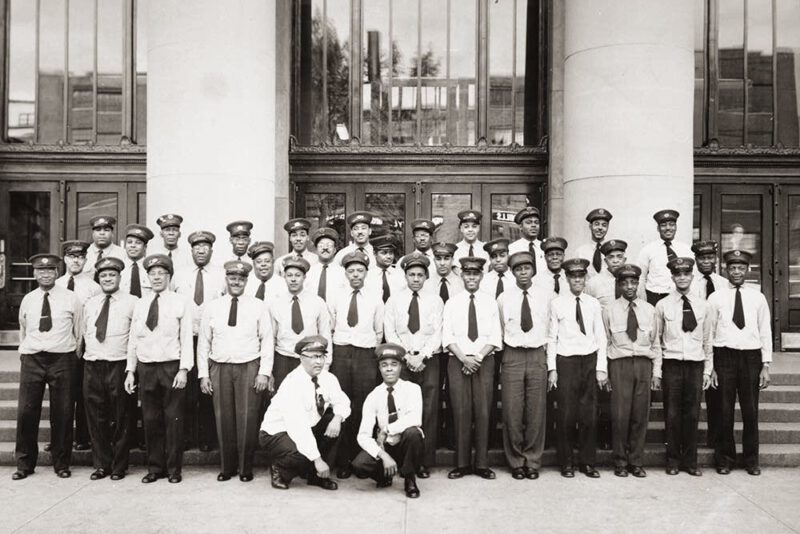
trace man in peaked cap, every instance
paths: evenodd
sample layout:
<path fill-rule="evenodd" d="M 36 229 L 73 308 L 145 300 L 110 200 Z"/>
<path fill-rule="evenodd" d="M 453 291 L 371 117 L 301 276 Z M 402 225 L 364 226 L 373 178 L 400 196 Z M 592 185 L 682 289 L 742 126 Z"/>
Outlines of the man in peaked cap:
<path fill-rule="evenodd" d="M 84 272 L 90 272 L 94 277 L 94 267 L 95 263 L 104 257 L 115 257 L 123 260 L 126 256 L 125 252 L 122 247 L 114 243 L 114 228 L 117 222 L 115 217 L 106 215 L 98 215 L 90 218 L 90 225 L 92 232 L 92 243 L 87 250 L 87 261 L 83 268 Z"/>
<path fill-rule="evenodd" d="M 514 277 L 514 283 L 509 283 L 497 300 L 504 332 L 504 346 L 502 354 L 501 387 L 503 414 L 503 441 L 505 456 L 513 478 L 518 480 L 538 478 L 545 441 L 547 378 L 546 350 L 550 302 L 556 295 L 552 290 L 542 286 L 535 286 L 533 282 L 533 255 L 526 250 L 510 255 L 509 265 Z"/>
<path fill-rule="evenodd" d="M 412 237 L 415 251 L 427 256 L 431 263 L 431 270 L 430 275 L 433 276 L 435 269 L 434 255 L 432 249 L 434 234 L 436 230 L 436 226 L 434 222 L 428 219 L 416 219 L 411 222 Z"/>
<path fill-rule="evenodd" d="M 434 244 L 430 249 L 433 255 L 431 279 L 425 284 L 425 290 L 439 295 L 445 305 L 449 299 L 464 290 L 464 285 L 460 277 L 454 272 L 453 257 L 457 247 L 451 243 L 438 242 Z"/>
<path fill-rule="evenodd" d="M 589 226 L 591 241 L 576 248 L 576 257 L 587 259 L 591 262 L 587 272 L 587 282 L 591 280 L 596 275 L 601 273 L 605 268 L 601 246 L 609 230 L 610 221 L 613 216 L 609 210 L 602 208 L 597 208 L 590 211 L 585 218 Z"/>
<path fill-rule="evenodd" d="M 509 240 L 505 238 L 499 238 L 486 243 L 483 248 L 489 256 L 489 270 L 482 281 L 482 285 L 485 291 L 492 293 L 497 297 L 502 294 L 507 283 L 513 283 L 512 276 L 509 276 L 508 269 L 509 247 Z"/>
<path fill-rule="evenodd" d="M 702 391 L 710 386 L 713 368 L 711 354 L 712 312 L 704 300 L 691 294 L 690 289 L 693 277 L 694 261 L 689 257 L 677 257 L 667 262 L 674 285 L 673 291 L 656 304 L 656 332 L 654 378 L 656 388 L 663 386 L 664 415 L 667 451 L 667 474 L 676 475 L 682 468 L 695 477 L 701 474 L 697 464 L 697 429 Z"/>
<path fill-rule="evenodd" d="M 216 239 L 215 235 L 209 231 L 202 230 L 191 233 L 187 239 L 191 249 L 191 267 L 178 271 L 172 279 L 172 286 L 175 292 L 186 299 L 192 312 L 193 353 L 197 354 L 198 337 L 203 310 L 208 303 L 223 296 L 226 290 L 224 269 L 213 263 L 213 245 Z M 207 451 L 217 447 L 217 436 L 213 404 L 212 399 L 205 395 L 201 395 L 196 360 L 194 365 L 187 375 L 184 434 L 185 448 L 199 447 L 200 451 Z"/>
<path fill-rule="evenodd" d="M 121 281 L 121 290 L 139 298 L 151 292 L 149 281 L 144 273 L 142 262 L 147 253 L 147 246 L 149 242 L 154 236 L 151 230 L 145 226 L 136 224 L 126 226 L 124 246 L 126 256 L 123 260 L 125 267 L 125 274 Z"/>
<path fill-rule="evenodd" d="M 262 404 L 262 397 L 272 391 L 273 339 L 271 319 L 262 300 L 244 294 L 247 278 L 252 267 L 248 262 L 230 261 L 224 264 L 227 295 L 207 303 L 203 311 L 197 348 L 197 363 L 202 392 L 213 399 L 220 453 L 221 470 L 216 480 L 225 481 L 238 473 L 241 482 L 250 482 L 253 477 L 253 460 L 258 441 L 259 410 Z"/>
<path fill-rule="evenodd" d="M 340 289 L 346 288 L 348 284 L 341 264 L 335 261 L 337 246 L 339 235 L 334 229 L 326 227 L 320 227 L 312 234 L 311 239 L 314 245 L 318 261 L 310 266 L 304 286 L 306 290 L 316 294 L 326 302 L 330 302 Z"/>
<path fill-rule="evenodd" d="M 443 315 L 443 303 L 437 294 L 422 291 L 428 276 L 429 259 L 425 256 L 416 252 L 403 257 L 400 262 L 400 267 L 405 274 L 406 286 L 391 295 L 384 307 L 384 332 L 387 342 L 402 346 L 405 351 L 403 358 L 403 378 L 419 385 L 422 389 L 422 422 L 426 437 L 424 455 L 416 474 L 421 478 L 429 478 L 428 467 L 435 465 L 435 455 L 440 425 L 440 417 L 442 382 L 440 371 L 442 357 L 441 334 Z"/>
<path fill-rule="evenodd" d="M 586 284 L 586 293 L 596 298 L 604 308 L 622 295 L 617 285 L 616 270 L 626 262 L 626 252 L 628 245 L 625 241 L 618 239 L 611 239 L 602 244 L 601 249 L 601 253 L 603 254 L 605 267 L 601 270 L 599 274 L 594 275 Z M 592 269 L 591 263 L 588 270 Z"/>
<path fill-rule="evenodd" d="M 305 475 L 308 484 L 335 491 L 339 486 L 331 479 L 330 466 L 336 456 L 342 425 L 351 414 L 350 401 L 340 386 L 336 377 L 326 369 L 328 341 L 325 337 L 313 335 L 300 338 L 292 349 L 299 359 L 300 365 L 290 372 L 281 384 L 272 400 L 261 425 L 259 435 L 259 443 L 265 451 L 270 463 L 272 488 L 286 490 L 294 477 Z"/>
<path fill-rule="evenodd" d="M 20 340 L 18 349 L 21 363 L 17 414 L 15 454 L 17 469 L 12 475 L 13 480 L 24 479 L 35 470 L 38 456 L 38 436 L 45 385 L 49 388 L 50 418 L 53 468 L 60 478 L 71 477 L 70 467 L 72 443 L 74 371 L 79 345 L 83 306 L 75 293 L 55 284 L 60 257 L 52 254 L 37 254 L 30 258 L 37 287 L 22 299 L 19 310 Z"/>
<path fill-rule="evenodd" d="M 403 477 L 406 497 L 417 498 L 420 494 L 416 481 L 416 474 L 421 465 L 425 440 L 425 436 L 421 428 L 423 407 L 422 393 L 419 385 L 401 378 L 406 351 L 403 346 L 391 342 L 377 346 L 375 353 L 382 382 L 371 391 L 364 401 L 361 422 L 358 433 L 358 443 L 361 449 L 353 462 L 353 469 L 357 475 L 374 478 L 379 488 L 391 486 L 393 477 L 396 473 Z M 374 428 L 378 429 L 376 437 L 372 436 Z"/>
<path fill-rule="evenodd" d="M 110 475 L 112 480 L 121 480 L 126 474 L 129 457 L 129 400 L 124 387 L 125 371 L 130 328 L 135 306 L 139 299 L 120 289 L 121 275 L 125 267 L 121 260 L 109 257 L 101 259 L 95 266 L 103 293 L 90 298 L 85 304 L 81 330 L 85 345 L 83 359 L 85 368 L 82 387 L 95 471 L 89 476 L 93 480 L 98 480 Z"/>
<path fill-rule="evenodd" d="M 286 222 L 282 228 L 287 232 L 290 246 L 290 252 L 278 258 L 277 262 L 278 268 L 278 275 L 282 277 L 282 265 L 284 260 L 289 257 L 303 257 L 313 266 L 318 260 L 317 255 L 312 253 L 308 248 L 309 238 L 309 232 L 311 227 L 311 223 L 308 219 L 300 218 L 293 218 Z"/>
<path fill-rule="evenodd" d="M 343 259 L 345 255 L 357 250 L 367 255 L 371 264 L 375 263 L 373 247 L 369 242 L 372 232 L 372 223 L 374 216 L 371 212 L 363 211 L 357 211 L 352 213 L 347 217 L 346 222 L 349 230 L 351 241 L 348 245 L 340 250 L 335 256 L 334 261 L 341 265 Z"/>
<path fill-rule="evenodd" d="M 252 262 L 253 270 L 252 276 L 247 277 L 245 292 L 246 295 L 253 296 L 262 301 L 266 301 L 272 298 L 280 292 L 286 292 L 286 282 L 280 277 L 275 275 L 276 268 L 274 257 L 274 244 L 269 241 L 258 241 L 250 245 L 247 253 Z"/>
<path fill-rule="evenodd" d="M 549 237 L 542 241 L 541 247 L 545 257 L 545 261 L 547 266 L 546 270 L 539 271 L 533 279 L 533 284 L 542 287 L 559 295 L 563 286 L 566 291 L 566 281 L 563 272 L 562 266 L 565 256 L 565 252 L 568 245 L 567 241 L 563 238 L 559 237 Z"/>
<path fill-rule="evenodd" d="M 642 269 L 642 279 L 644 283 L 640 285 L 640 293 L 652 306 L 671 291 L 672 283 L 667 262 L 678 257 L 691 257 L 692 253 L 689 246 L 679 241 L 675 241 L 679 213 L 671 209 L 657 211 L 653 216 L 659 233 L 659 239 L 652 241 L 644 246 L 639 255 L 637 263 Z"/>
<path fill-rule="evenodd" d="M 758 390 L 767 388 L 770 383 L 769 367 L 772 360 L 772 334 L 769 308 L 765 296 L 754 288 L 744 284 L 752 258 L 749 252 L 736 249 L 725 253 L 723 257 L 728 275 L 729 283 L 715 291 L 707 301 L 711 323 L 711 336 L 713 347 L 713 367 L 719 389 L 721 418 L 720 431 L 715 450 L 715 462 L 718 474 L 728 474 L 733 466 L 736 456 L 734 436 L 734 407 L 737 396 L 745 429 L 742 438 L 743 461 L 749 475 L 760 475 L 758 449 L 759 440 L 758 427 Z"/>
<path fill-rule="evenodd" d="M 148 250 L 150 254 L 163 254 L 168 256 L 172 260 L 174 269 L 177 275 L 185 268 L 191 269 L 193 264 L 192 260 L 190 247 L 181 244 L 181 226 L 183 222 L 183 217 L 177 214 L 169 213 L 161 216 L 156 220 L 156 224 L 160 229 L 159 233 L 161 239 L 157 239 L 148 244 Z"/>
<path fill-rule="evenodd" d="M 366 291 L 380 295 L 382 300 L 385 304 L 392 294 L 403 289 L 406 285 L 402 270 L 395 267 L 395 262 L 398 258 L 397 254 L 399 245 L 397 239 L 389 233 L 373 237 L 370 241 L 373 247 L 375 258 L 375 265 L 368 270 L 365 285 Z"/>
<path fill-rule="evenodd" d="M 655 386 L 653 362 L 657 354 L 655 347 L 656 341 L 655 309 L 650 305 L 637 297 L 641 269 L 637 265 L 626 264 L 616 270 L 615 275 L 619 282 L 622 296 L 604 308 L 603 319 L 608 339 L 608 372 L 611 389 L 611 435 L 616 476 L 625 477 L 630 473 L 639 478 L 646 476 L 643 466 L 651 387 Z"/>
<path fill-rule="evenodd" d="M 229 223 L 226 228 L 230 235 L 230 241 L 232 248 L 232 255 L 226 260 L 234 260 L 241 261 L 246 254 L 251 241 L 251 233 L 253 226 L 253 222 L 242 220 Z"/>
<path fill-rule="evenodd" d="M 528 251 L 532 253 L 536 260 L 534 271 L 534 276 L 540 271 L 546 270 L 546 264 L 539 237 L 541 226 L 541 216 L 538 208 L 531 206 L 527 206 L 518 212 L 515 216 L 515 223 L 518 225 L 521 237 L 509 245 L 509 254 L 522 251 Z"/>
<path fill-rule="evenodd" d="M 459 231 L 462 238 L 456 245 L 456 250 L 453 256 L 454 265 L 459 265 L 459 259 L 466 256 L 477 257 L 483 257 L 487 262 L 487 271 L 490 265 L 488 253 L 484 249 L 485 243 L 479 240 L 482 217 L 481 212 L 474 210 L 465 210 L 458 213 L 459 223 Z"/>

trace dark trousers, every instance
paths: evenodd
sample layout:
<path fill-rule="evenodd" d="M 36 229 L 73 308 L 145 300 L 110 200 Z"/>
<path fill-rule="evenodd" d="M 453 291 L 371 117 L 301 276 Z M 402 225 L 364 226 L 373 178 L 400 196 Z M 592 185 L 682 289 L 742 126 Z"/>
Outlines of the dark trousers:
<path fill-rule="evenodd" d="M 85 362 L 84 370 L 83 393 L 85 400 L 88 424 L 92 445 L 93 465 L 95 469 L 101 469 L 114 474 L 125 474 L 129 461 L 128 432 L 128 395 L 124 388 L 126 360 L 114 361 L 97 360 Z"/>
<path fill-rule="evenodd" d="M 734 433 L 734 413 L 737 394 L 743 423 L 742 445 L 744 466 L 749 467 L 758 466 L 759 441 L 758 428 L 759 379 L 762 366 L 760 350 L 736 350 L 723 347 L 714 347 L 714 368 L 717 374 L 720 399 L 720 412 L 721 418 L 719 439 L 715 451 L 715 462 L 717 466 L 733 467 L 736 456 Z"/>
<path fill-rule="evenodd" d="M 610 392 L 598 389 L 597 394 L 597 439 L 600 447 L 606 449 L 611 448 L 612 440 L 612 396 Z"/>
<path fill-rule="evenodd" d="M 705 391 L 705 399 L 707 416 L 707 429 L 708 427 L 706 442 L 707 447 L 714 449 L 719 439 L 721 418 L 720 395 L 719 388 L 708 387 Z"/>
<path fill-rule="evenodd" d="M 147 454 L 148 472 L 155 474 L 180 474 L 182 469 L 183 451 L 183 420 L 185 409 L 185 389 L 176 389 L 172 387 L 173 380 L 179 369 L 179 360 L 158 363 L 138 363 L 143 417 Z"/>
<path fill-rule="evenodd" d="M 142 409 L 140 405 L 141 386 L 139 372 L 135 372 L 135 381 L 138 386 L 135 392 L 127 397 L 128 401 L 127 421 L 128 427 L 128 444 L 129 448 L 133 448 L 139 446 L 144 443 L 144 430 Z"/>
<path fill-rule="evenodd" d="M 422 464 L 428 466 L 435 466 L 435 457 L 439 426 L 440 394 L 440 354 L 435 354 L 425 361 L 425 369 L 417 374 L 404 367 L 402 377 L 419 385 L 422 391 L 422 427 L 425 434 L 425 440 L 424 455 L 422 459 Z"/>
<path fill-rule="evenodd" d="M 74 418 L 75 422 L 73 439 L 76 444 L 87 444 L 90 440 L 90 435 L 88 425 L 83 388 L 82 384 L 84 375 L 84 359 L 76 357 L 76 361 L 74 366 L 73 385 L 73 393 L 75 405 L 74 412 Z"/>
<path fill-rule="evenodd" d="M 662 385 L 665 416 L 665 435 L 668 467 L 691 469 L 697 469 L 697 441 L 704 363 L 700 361 L 683 361 L 664 358 L 662 365 Z"/>
<path fill-rule="evenodd" d="M 280 385 L 287 375 L 300 364 L 299 358 L 291 357 L 283 355 L 275 351 L 274 355 L 273 374 L 275 391 L 277 391 Z M 267 410 L 264 406 L 261 419 L 263 419 L 263 414 Z"/>
<path fill-rule="evenodd" d="M 55 471 L 69 468 L 71 460 L 74 408 L 73 396 L 74 370 L 76 356 L 74 352 L 64 353 L 39 352 L 39 353 L 21 355 L 20 380 L 17 416 L 15 453 L 18 470 L 32 472 L 36 466 L 38 457 L 38 436 L 45 385 L 49 388 L 49 417 L 51 433 L 51 454 Z"/>
<path fill-rule="evenodd" d="M 401 476 L 415 478 L 418 469 L 422 463 L 426 439 L 418 427 L 409 427 L 403 431 L 399 442 L 393 445 L 385 444 L 384 449 L 395 461 L 398 465 L 398 471 Z M 385 480 L 383 462 L 372 457 L 362 449 L 352 462 L 353 470 L 359 477 L 369 477 L 379 482 Z"/>
<path fill-rule="evenodd" d="M 557 390 L 547 391 L 546 398 L 546 412 L 545 423 L 546 427 L 545 438 L 545 448 L 555 447 L 557 443 L 557 425 L 558 415 L 557 404 L 558 394 Z"/>
<path fill-rule="evenodd" d="M 623 467 L 630 465 L 642 467 L 643 463 L 647 429 L 649 417 L 650 391 L 652 375 L 652 361 L 649 357 L 635 356 L 608 360 L 608 373 L 611 386 L 610 399 L 612 430 L 612 446 L 615 465 Z"/>
<path fill-rule="evenodd" d="M 537 469 L 541 468 L 541 460 L 545 442 L 546 418 L 547 366 L 545 348 L 519 348 L 506 345 L 502 354 L 501 389 L 503 412 L 503 446 L 508 466 L 513 469 L 526 466 Z"/>
<path fill-rule="evenodd" d="M 306 474 L 310 475 L 316 473 L 312 461 L 298 451 L 295 443 L 285 431 L 272 435 L 264 431 L 259 431 L 259 444 L 264 449 L 271 465 L 277 468 L 283 480 L 287 482 L 300 475 Z M 312 429 L 322 459 L 330 466 L 336 458 L 339 441 L 341 436 L 334 438 L 326 437 L 324 433 L 334 416 L 333 411 L 329 407 L 320 420 Z"/>
<path fill-rule="evenodd" d="M 653 306 L 655 306 L 657 302 L 668 295 L 668 293 L 657 293 L 646 290 L 646 298 L 647 302 Z"/>
<path fill-rule="evenodd" d="M 462 371 L 462 364 L 456 356 L 450 356 L 448 363 L 448 379 L 453 416 L 456 445 L 456 467 L 466 467 L 472 465 L 471 461 L 473 444 L 475 449 L 475 458 L 474 467 L 479 468 L 488 468 L 489 409 L 491 404 L 495 362 L 493 354 L 485 357 L 477 372 L 466 376 Z M 473 437 L 473 424 L 474 426 L 474 441 Z"/>
<path fill-rule="evenodd" d="M 262 395 L 254 389 L 255 379 L 259 370 L 260 358 L 246 363 L 220 363 L 209 361 L 209 372 L 213 390 L 213 401 L 221 463 L 221 472 L 228 475 L 251 475 L 253 471 L 253 457 L 258 444 L 259 421 L 258 416 Z"/>
<path fill-rule="evenodd" d="M 217 443 L 217 433 L 213 400 L 210 396 L 202 394 L 196 364 L 187 376 L 184 427 L 184 440 L 185 448 L 193 448 L 199 446 L 209 449 L 215 448 Z M 193 344 L 195 353 L 197 353 L 197 336 L 194 336 Z"/>
<path fill-rule="evenodd" d="M 492 389 L 492 397 L 490 406 L 489 425 L 489 447 L 493 449 L 499 448 L 503 448 L 503 429 L 501 423 L 503 419 L 502 409 L 499 405 L 501 401 L 501 392 L 499 388 L 501 380 L 501 371 L 502 367 L 503 351 L 501 350 L 494 353 L 495 362 Z"/>
<path fill-rule="evenodd" d="M 455 448 L 455 444 L 453 414 L 448 383 L 448 368 L 450 356 L 448 352 L 444 352 L 439 355 L 439 403 L 438 407 L 439 413 L 438 422 L 439 426 L 438 431 L 438 447 L 443 447 L 452 450 Z"/>
<path fill-rule="evenodd" d="M 574 466 L 574 445 L 577 440 L 579 450 L 578 462 L 582 464 L 593 465 L 596 459 L 596 398 L 597 394 L 596 367 L 597 353 L 566 357 L 558 354 L 556 361 L 558 378 L 557 389 L 558 415 L 557 446 L 560 465 L 564 468 Z"/>
<path fill-rule="evenodd" d="M 361 449 L 358 445 L 356 438 L 362 418 L 362 411 L 364 400 L 380 381 L 374 354 L 375 348 L 363 348 L 350 345 L 333 345 L 333 361 L 329 371 L 336 376 L 344 393 L 348 396 L 351 402 L 351 414 L 342 426 L 342 435 L 336 466 L 344 467 L 349 465 Z"/>

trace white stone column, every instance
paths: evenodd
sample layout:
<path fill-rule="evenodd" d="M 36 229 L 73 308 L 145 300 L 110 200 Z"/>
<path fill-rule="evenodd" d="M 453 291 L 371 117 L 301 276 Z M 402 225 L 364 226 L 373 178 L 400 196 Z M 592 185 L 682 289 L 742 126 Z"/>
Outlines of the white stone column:
<path fill-rule="evenodd" d="M 694 10 L 692 0 L 568 0 L 565 14 L 563 157 L 564 180 L 563 199 L 563 229 L 571 247 L 590 241 L 585 215 L 594 207 L 604 207 L 614 214 L 608 238 L 620 238 L 629 242 L 628 261 L 635 261 L 642 244 L 657 237 L 653 213 L 659 209 L 674 208 L 680 212 L 677 239 L 687 242 L 691 240 L 693 197 L 693 48 Z"/>
<path fill-rule="evenodd" d="M 219 240 L 227 242 L 226 224 L 238 218 L 254 222 L 253 239 L 274 239 L 276 150 L 275 135 L 276 98 L 275 70 L 276 4 L 262 0 L 238 0 L 232 3 L 213 0 L 160 0 L 148 2 L 148 106 L 147 211 L 149 224 L 154 225 L 159 214 L 174 212 L 185 216 L 183 236 L 194 230 L 206 229 L 215 233 Z"/>

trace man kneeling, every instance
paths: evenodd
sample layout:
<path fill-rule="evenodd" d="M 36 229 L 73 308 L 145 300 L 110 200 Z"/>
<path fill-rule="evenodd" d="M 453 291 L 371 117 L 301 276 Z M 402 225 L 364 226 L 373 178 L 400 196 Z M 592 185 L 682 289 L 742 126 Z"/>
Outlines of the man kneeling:
<path fill-rule="evenodd" d="M 357 437 L 358 443 L 363 450 L 357 455 L 352 464 L 354 472 L 359 476 L 373 478 L 379 487 L 391 486 L 393 477 L 398 471 L 405 479 L 405 492 L 408 498 L 416 498 L 420 495 L 415 476 L 421 464 L 424 450 L 424 436 L 420 427 L 422 420 L 422 395 L 420 385 L 399 379 L 406 351 L 402 346 L 392 343 L 378 345 L 376 352 L 379 369 L 383 382 L 370 392 L 364 402 L 361 423 Z M 377 426 L 377 437 L 373 438 L 373 431 Z"/>
<path fill-rule="evenodd" d="M 336 377 L 324 369 L 328 341 L 323 336 L 308 336 L 301 339 L 295 346 L 301 365 L 289 373 L 281 384 L 264 417 L 259 436 L 260 445 L 265 449 L 271 465 L 272 487 L 286 490 L 292 479 L 299 475 L 306 475 L 308 484 L 318 486 L 328 490 L 337 490 L 337 483 L 330 479 L 329 463 L 335 459 L 342 423 L 350 414 L 350 400 L 342 390 Z"/>

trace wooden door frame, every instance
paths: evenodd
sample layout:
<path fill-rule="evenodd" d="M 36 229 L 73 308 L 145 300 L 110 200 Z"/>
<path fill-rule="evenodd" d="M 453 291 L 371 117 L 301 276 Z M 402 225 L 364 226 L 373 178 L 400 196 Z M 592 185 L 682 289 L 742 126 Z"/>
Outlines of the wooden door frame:
<path fill-rule="evenodd" d="M 777 232 L 775 252 L 776 277 L 774 299 L 776 308 L 781 305 L 781 312 L 776 314 L 778 321 L 778 325 L 781 336 L 781 345 L 783 345 L 784 334 L 795 333 L 800 332 L 796 326 L 793 332 L 789 320 L 789 314 L 793 308 L 790 293 L 791 274 L 789 270 L 791 266 L 789 262 L 791 244 L 790 239 L 789 208 L 789 199 L 793 196 L 800 196 L 800 184 L 796 185 L 781 185 L 776 187 L 777 212 L 776 216 L 783 224 L 776 225 Z M 796 304 L 796 309 L 800 309 L 800 298 L 796 298 Z M 792 343 L 791 347 L 795 347 L 798 343 Z"/>

